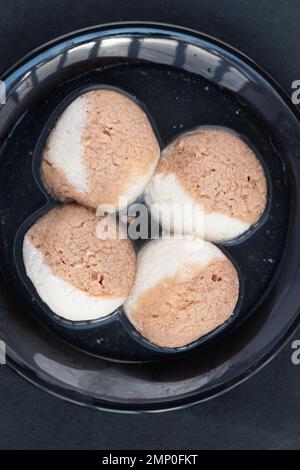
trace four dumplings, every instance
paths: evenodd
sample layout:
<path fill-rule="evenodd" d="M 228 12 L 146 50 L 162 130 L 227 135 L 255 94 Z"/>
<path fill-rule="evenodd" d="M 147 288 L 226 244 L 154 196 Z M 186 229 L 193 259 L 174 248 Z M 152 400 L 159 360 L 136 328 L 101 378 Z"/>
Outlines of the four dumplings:
<path fill-rule="evenodd" d="M 220 250 L 208 241 L 219 242 L 233 239 L 241 235 L 260 219 L 266 207 L 267 195 L 267 183 L 262 165 L 248 145 L 233 132 L 223 128 L 201 128 L 181 135 L 161 152 L 156 136 L 145 112 L 128 96 L 111 89 L 99 89 L 82 94 L 71 103 L 60 116 L 48 138 L 42 155 L 41 174 L 44 185 L 55 198 L 68 204 L 51 210 L 33 225 L 24 237 L 23 255 L 26 271 L 42 300 L 59 316 L 74 321 L 92 320 L 108 315 L 122 305 L 130 321 L 147 340 L 161 347 L 174 348 L 187 345 L 224 323 L 233 314 L 239 295 L 239 279 L 235 267 Z M 149 209 L 164 231 L 176 234 L 184 232 L 183 238 L 151 241 L 136 256 L 131 240 L 121 238 L 101 240 L 96 233 L 99 220 L 93 209 L 100 207 L 102 211 L 113 213 L 124 209 L 144 193 Z M 102 219 L 109 226 L 115 223 L 109 215 Z"/>

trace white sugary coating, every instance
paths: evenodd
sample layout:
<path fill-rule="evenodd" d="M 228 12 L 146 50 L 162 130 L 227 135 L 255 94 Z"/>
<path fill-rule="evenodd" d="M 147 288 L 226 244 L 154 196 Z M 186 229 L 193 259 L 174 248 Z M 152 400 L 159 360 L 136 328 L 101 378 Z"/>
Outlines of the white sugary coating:
<path fill-rule="evenodd" d="M 230 240 L 240 235 L 249 229 L 250 225 L 239 219 L 220 213 L 215 212 L 205 213 L 202 206 L 194 201 L 186 192 L 182 186 L 178 181 L 175 173 L 164 174 L 157 172 L 153 177 L 146 190 L 145 197 L 146 202 L 154 218 L 159 221 L 163 228 L 166 232 L 170 231 L 176 233 L 192 234 L 213 242 L 220 242 Z"/>
<path fill-rule="evenodd" d="M 48 150 L 44 156 L 49 163 L 62 170 L 69 183 L 80 192 L 86 193 L 88 190 L 88 178 L 87 171 L 82 160 L 84 152 L 84 146 L 81 141 L 81 138 L 85 128 L 87 113 L 87 102 L 84 96 L 77 98 L 67 107 L 58 120 L 48 139 L 47 146 Z"/>
<path fill-rule="evenodd" d="M 177 239 L 155 240 L 148 243 L 139 253 L 137 259 L 137 269 L 135 281 L 133 288 L 123 306 L 126 313 L 130 318 L 130 313 L 137 305 L 140 296 L 160 282 L 165 278 L 174 276 L 180 268 L 180 275 L 184 280 L 185 274 L 183 267 L 187 267 L 186 277 L 190 277 L 190 266 L 196 264 L 202 269 L 209 264 L 212 260 L 221 259 L 226 259 L 225 255 L 214 245 L 199 238 L 193 237 L 186 237 L 179 240 Z"/>
<path fill-rule="evenodd" d="M 218 242 L 229 241 L 243 234 L 250 228 L 251 224 L 244 222 L 237 218 L 231 217 L 227 215 L 215 212 L 213 212 L 204 214 L 204 238 L 207 240 L 218 243 Z"/>
<path fill-rule="evenodd" d="M 105 316 L 111 313 L 124 303 L 125 298 L 108 298 L 92 296 L 74 286 L 60 277 L 53 274 L 52 270 L 47 264 L 43 255 L 31 242 L 28 236 L 25 236 L 23 246 L 23 256 L 26 272 L 31 281 L 35 287 L 39 296 L 49 307 L 56 314 L 66 319 L 73 321 L 81 321 L 94 320 Z"/>
<path fill-rule="evenodd" d="M 183 233 L 194 234 L 204 238 L 204 213 L 200 205 L 196 204 L 177 181 L 175 173 L 167 174 L 162 174 L 157 172 L 152 179 L 147 188 L 145 194 L 145 201 L 155 219 L 162 225 L 164 231 L 178 234 Z"/>

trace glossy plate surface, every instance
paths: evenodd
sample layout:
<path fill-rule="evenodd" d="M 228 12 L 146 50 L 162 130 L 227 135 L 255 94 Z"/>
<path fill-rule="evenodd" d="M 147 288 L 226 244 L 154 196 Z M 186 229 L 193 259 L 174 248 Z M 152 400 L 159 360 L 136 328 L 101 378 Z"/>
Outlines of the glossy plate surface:
<path fill-rule="evenodd" d="M 7 344 L 9 365 L 30 380 L 53 393 L 75 402 L 101 408 L 130 411 L 170 409 L 205 400 L 225 391 L 248 376 L 271 358 L 298 325 L 300 277 L 299 221 L 300 129 L 298 118 L 280 89 L 269 77 L 247 58 L 212 39 L 190 31 L 159 25 L 140 25 L 126 24 L 101 27 L 75 33 L 41 48 L 15 67 L 4 77 L 7 90 L 7 103 L 0 108 L 0 140 L 3 144 L 0 163 L 1 273 L 0 333 Z M 172 357 L 151 353 L 137 340 L 129 344 L 122 322 L 116 323 L 114 332 L 109 332 L 106 352 L 92 345 L 96 338 L 78 333 L 76 337 L 53 328 L 53 323 L 37 321 L 38 307 L 20 281 L 20 241 L 17 235 L 26 221 L 53 203 L 38 186 L 34 170 L 36 149 L 41 135 L 51 114 L 65 97 L 76 89 L 96 84 L 116 86 L 135 96 L 146 105 L 158 128 L 163 146 L 181 132 L 200 125 L 222 125 L 233 129 L 250 140 L 264 163 L 269 181 L 269 200 L 266 215 L 259 225 L 244 239 L 222 247 L 236 263 L 242 276 L 243 294 L 238 320 L 227 330 L 204 345 Z M 146 362 L 126 363 L 119 360 Z"/>

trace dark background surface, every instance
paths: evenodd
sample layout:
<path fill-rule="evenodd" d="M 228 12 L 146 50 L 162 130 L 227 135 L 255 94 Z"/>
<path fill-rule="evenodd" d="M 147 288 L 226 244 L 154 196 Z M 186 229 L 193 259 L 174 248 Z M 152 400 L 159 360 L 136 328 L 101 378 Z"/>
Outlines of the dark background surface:
<path fill-rule="evenodd" d="M 52 397 L 34 387 L 15 375 L 5 367 L 0 367 L 0 449 L 185 449 L 300 449 L 300 366 L 291 364 L 292 338 L 277 358 L 254 377 L 222 397 L 186 410 L 152 415 L 123 415 L 84 409 Z M 291 83 L 300 78 L 300 2 L 296 0 L 82 0 L 0 0 L 0 74 L 25 54 L 46 41 L 76 29 L 108 22 L 136 20 L 165 22 L 193 28 L 216 37 L 241 50 L 261 65 L 291 94 Z M 295 334 L 294 339 L 300 339 L 300 332 Z"/>

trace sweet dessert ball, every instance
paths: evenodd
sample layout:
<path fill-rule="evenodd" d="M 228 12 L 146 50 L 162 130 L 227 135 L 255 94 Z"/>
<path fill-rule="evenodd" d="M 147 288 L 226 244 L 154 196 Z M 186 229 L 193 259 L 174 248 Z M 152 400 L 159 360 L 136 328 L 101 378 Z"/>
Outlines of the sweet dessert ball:
<path fill-rule="evenodd" d="M 109 212 L 121 210 L 136 199 L 144 190 L 156 167 L 160 154 L 160 148 L 149 120 L 145 113 L 133 100 L 121 93 L 110 89 L 100 89 L 84 93 L 78 97 L 69 105 L 58 119 L 54 128 L 50 134 L 43 152 L 41 167 L 41 174 L 44 185 L 55 198 L 63 202 L 70 200 L 94 208 L 101 206 L 102 210 Z M 120 202 L 119 197 L 126 198 Z"/>
<path fill-rule="evenodd" d="M 123 307 L 129 319 L 142 336 L 159 347 L 174 348 L 185 346 L 211 331 L 226 321 L 233 313 L 239 296 L 239 279 L 235 268 L 223 253 L 215 246 L 210 243 L 194 237 L 186 237 L 182 239 L 162 239 L 150 242 L 139 252 L 137 260 L 137 272 L 133 288 Z"/>
<path fill-rule="evenodd" d="M 97 319 L 112 313 L 123 303 L 130 291 L 134 281 L 136 266 L 136 255 L 131 242 L 127 239 L 99 239 L 97 228 L 100 219 L 89 209 L 73 204 L 67 205 L 53 209 L 39 219 L 26 233 L 23 244 L 23 256 L 26 272 L 36 289 L 39 296 L 50 308 L 55 314 L 72 321 L 81 321 Z M 115 223 L 111 217 L 107 216 L 104 221 L 108 229 Z"/>
<path fill-rule="evenodd" d="M 154 217 L 159 220 L 166 231 L 195 234 L 209 241 L 219 242 L 231 240 L 241 235 L 260 219 L 266 207 L 267 193 L 267 184 L 265 174 L 261 164 L 252 150 L 245 142 L 232 131 L 222 128 L 203 128 L 181 135 L 162 152 L 162 157 L 146 191 L 146 201 L 150 208 Z"/>

